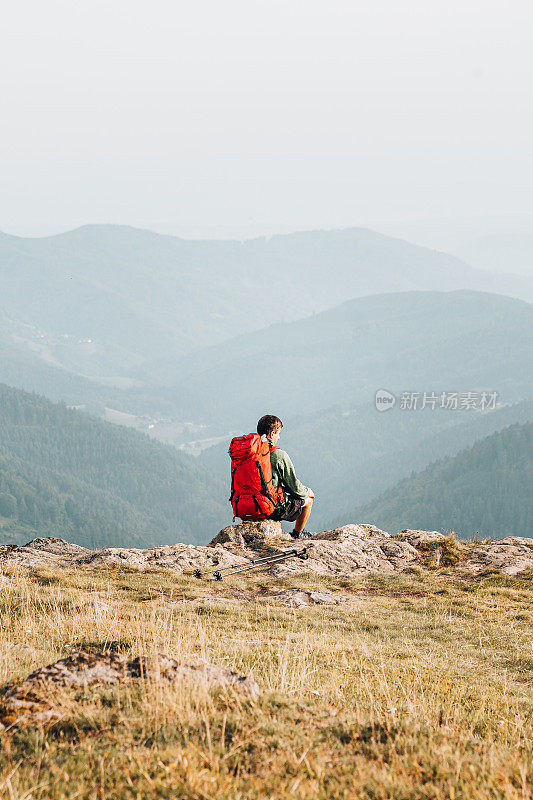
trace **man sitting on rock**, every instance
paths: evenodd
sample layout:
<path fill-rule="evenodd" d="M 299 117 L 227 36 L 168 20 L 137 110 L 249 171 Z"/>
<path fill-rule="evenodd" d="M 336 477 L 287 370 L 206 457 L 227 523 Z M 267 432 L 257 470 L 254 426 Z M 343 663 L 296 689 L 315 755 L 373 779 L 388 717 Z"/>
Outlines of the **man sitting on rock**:
<path fill-rule="evenodd" d="M 310 538 L 313 534 L 305 529 L 305 525 L 308 521 L 315 495 L 311 489 L 303 485 L 296 476 L 293 464 L 287 453 L 276 446 L 278 441 L 283 424 L 277 416 L 271 415 L 265 415 L 257 423 L 257 433 L 274 448 L 270 454 L 273 488 L 277 489 L 280 485 L 285 495 L 283 511 L 277 512 L 275 518 L 296 523 L 291 534 L 296 539 Z"/>

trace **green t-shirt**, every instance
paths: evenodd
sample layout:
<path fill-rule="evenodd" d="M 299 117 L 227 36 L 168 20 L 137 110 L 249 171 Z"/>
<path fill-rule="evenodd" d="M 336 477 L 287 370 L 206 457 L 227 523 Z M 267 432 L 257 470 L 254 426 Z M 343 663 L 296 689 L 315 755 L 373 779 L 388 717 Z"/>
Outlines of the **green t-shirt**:
<path fill-rule="evenodd" d="M 271 465 L 272 469 L 272 480 L 274 489 L 281 485 L 285 493 L 300 498 L 304 499 L 308 497 L 310 492 L 309 488 L 302 484 L 296 476 L 294 467 L 290 458 L 286 452 L 276 447 L 270 454 Z"/>

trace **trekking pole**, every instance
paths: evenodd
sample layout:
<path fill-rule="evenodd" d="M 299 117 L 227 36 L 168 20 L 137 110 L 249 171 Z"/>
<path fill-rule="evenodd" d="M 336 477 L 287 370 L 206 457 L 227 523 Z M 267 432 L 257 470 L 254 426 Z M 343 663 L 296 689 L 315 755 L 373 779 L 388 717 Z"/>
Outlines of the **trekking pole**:
<path fill-rule="evenodd" d="M 264 566 L 268 566 L 279 563 L 289 558 L 296 557 L 300 558 L 302 560 L 306 560 L 310 557 L 305 547 L 302 551 L 291 551 L 266 559 L 259 560 L 245 565 L 241 565 L 235 569 L 223 568 L 226 570 L 223 576 L 222 572 L 217 570 L 214 574 L 215 580 L 222 580 L 223 577 L 234 574 L 252 570 L 257 567 Z"/>
<path fill-rule="evenodd" d="M 201 571 L 198 569 L 193 573 L 195 577 L 199 578 L 207 574 L 229 570 L 235 568 L 259 564 L 283 557 L 296 556 L 298 552 L 294 549 L 283 553 L 276 553 L 254 560 L 248 560 L 245 564 L 239 563 L 231 564 L 225 567 L 216 567 L 205 571 Z"/>

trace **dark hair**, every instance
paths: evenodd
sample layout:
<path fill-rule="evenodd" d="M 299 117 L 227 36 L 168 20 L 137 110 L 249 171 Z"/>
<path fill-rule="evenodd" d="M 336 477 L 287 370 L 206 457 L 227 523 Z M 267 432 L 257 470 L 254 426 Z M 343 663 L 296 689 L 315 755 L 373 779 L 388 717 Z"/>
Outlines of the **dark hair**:
<path fill-rule="evenodd" d="M 260 418 L 257 424 L 257 433 L 262 436 L 263 435 L 269 436 L 272 432 L 276 432 L 279 428 L 283 427 L 282 421 L 276 416 L 268 414 Z"/>

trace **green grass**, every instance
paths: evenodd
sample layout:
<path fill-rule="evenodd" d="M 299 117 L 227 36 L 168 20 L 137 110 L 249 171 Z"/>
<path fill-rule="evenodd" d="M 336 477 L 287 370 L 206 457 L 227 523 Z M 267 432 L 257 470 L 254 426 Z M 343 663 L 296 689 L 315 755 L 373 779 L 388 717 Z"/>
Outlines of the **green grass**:
<path fill-rule="evenodd" d="M 258 701 L 245 700 L 231 693 L 177 684 L 145 683 L 54 692 L 44 689 L 63 710 L 62 719 L 49 727 L 12 729 L 0 735 L 0 800 L 137 800 L 145 797 L 244 800 L 323 798 L 375 800 L 417 800 L 455 798 L 470 800 L 530 800 L 533 758 L 532 580 L 491 576 L 479 581 L 453 582 L 434 571 L 350 579 L 307 575 L 273 580 L 260 573 L 210 583 L 159 571 L 136 573 L 124 569 L 19 572 L 10 569 L 14 584 L 0 594 L 0 683 L 8 683 L 77 649 L 112 649 L 132 656 L 160 651 L 191 663 L 204 659 L 255 677 L 262 691 Z M 254 598 L 262 587 L 322 588 L 351 595 L 353 601 L 343 606 L 292 609 Z M 89 605 L 96 598 L 110 605 L 109 613 Z"/>

